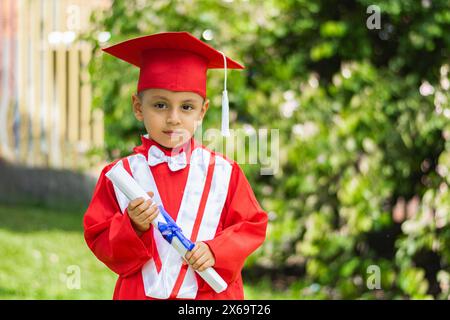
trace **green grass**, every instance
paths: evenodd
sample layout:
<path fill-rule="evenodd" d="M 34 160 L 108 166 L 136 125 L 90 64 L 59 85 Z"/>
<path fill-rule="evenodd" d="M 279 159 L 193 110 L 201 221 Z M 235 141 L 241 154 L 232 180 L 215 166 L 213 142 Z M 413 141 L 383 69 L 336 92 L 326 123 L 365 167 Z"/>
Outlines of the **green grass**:
<path fill-rule="evenodd" d="M 89 250 L 84 241 L 82 229 L 82 213 L 54 211 L 46 209 L 14 206 L 0 206 L 0 299 L 111 299 L 116 279 L 116 275 L 107 269 Z M 79 278 L 74 271 L 79 271 Z"/>
<path fill-rule="evenodd" d="M 82 223 L 83 212 L 64 211 L 26 206 L 20 206 L 0 205 L 0 300 L 5 299 L 111 299 L 117 276 L 103 264 L 95 258 L 85 243 L 83 236 Z M 253 286 L 245 285 L 245 299 L 292 299 L 292 294 L 288 292 L 272 292 L 270 283 L 266 282 Z"/>

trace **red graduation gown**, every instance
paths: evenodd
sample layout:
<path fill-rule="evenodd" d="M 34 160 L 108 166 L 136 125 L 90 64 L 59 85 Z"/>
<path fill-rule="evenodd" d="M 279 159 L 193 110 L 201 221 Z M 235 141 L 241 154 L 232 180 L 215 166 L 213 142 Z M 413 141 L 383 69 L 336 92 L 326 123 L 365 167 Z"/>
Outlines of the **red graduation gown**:
<path fill-rule="evenodd" d="M 84 233 L 86 242 L 97 258 L 119 276 L 114 293 L 113 299 L 154 299 L 146 295 L 143 278 L 143 266 L 158 255 L 153 226 L 139 238 L 132 226 L 127 212 L 121 210 L 112 183 L 105 175 L 114 165 L 116 161 L 104 167 L 101 173 L 88 208 L 84 217 Z M 215 257 L 215 269 L 227 283 L 228 287 L 224 292 L 216 293 L 204 281 L 196 272 L 195 274 L 198 287 L 194 299 L 244 299 L 241 271 L 246 258 L 261 245 L 265 238 L 268 216 L 259 205 L 243 172 L 236 162 L 226 159 L 231 166 L 231 173 L 223 207 L 218 216 L 218 223 L 212 238 L 206 241 Z M 167 212 L 176 220 L 185 190 L 190 165 L 189 160 L 193 149 L 202 148 L 211 153 L 211 158 L 224 156 L 213 152 L 200 145 L 192 138 L 186 145 L 190 145 L 187 151 L 188 164 L 183 170 L 171 171 L 165 162 L 149 167 L 156 183 L 162 203 Z M 154 141 L 142 136 L 142 144 L 134 149 L 134 155 L 142 154 L 147 160 L 149 147 L 157 145 L 166 155 L 170 155 L 170 150 L 161 147 Z M 177 279 L 169 299 L 176 299 L 183 279 Z M 188 266 L 182 266 L 180 274 L 184 275 Z M 189 239 L 196 241 L 194 234 Z"/>

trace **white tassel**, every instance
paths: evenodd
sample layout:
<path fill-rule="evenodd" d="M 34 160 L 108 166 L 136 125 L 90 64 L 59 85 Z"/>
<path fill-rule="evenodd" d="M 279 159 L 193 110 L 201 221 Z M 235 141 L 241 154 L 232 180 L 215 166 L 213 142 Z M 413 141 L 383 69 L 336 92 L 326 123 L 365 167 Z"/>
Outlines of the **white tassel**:
<path fill-rule="evenodd" d="M 223 136 L 228 137 L 230 136 L 229 127 L 229 103 L 227 91 L 228 90 L 224 90 L 222 94 L 222 125 L 221 129 L 222 133 Z"/>
<path fill-rule="evenodd" d="M 228 137 L 230 136 L 229 125 L 229 102 L 227 90 L 227 62 L 225 54 L 223 52 L 219 52 L 222 54 L 224 61 L 224 74 L 225 72 L 224 81 L 224 89 L 222 95 L 222 121 L 221 128 L 222 136 Z"/>

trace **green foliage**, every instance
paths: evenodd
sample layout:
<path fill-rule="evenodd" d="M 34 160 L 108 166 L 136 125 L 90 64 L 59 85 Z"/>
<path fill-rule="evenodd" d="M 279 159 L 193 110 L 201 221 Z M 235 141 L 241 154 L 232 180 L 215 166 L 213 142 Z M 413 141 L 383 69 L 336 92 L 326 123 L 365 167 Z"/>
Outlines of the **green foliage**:
<path fill-rule="evenodd" d="M 195 1 L 115 1 L 110 11 L 94 17 L 95 30 L 112 32 L 111 44 L 135 36 L 164 31 L 186 30 L 200 38 L 204 30 L 211 29 L 215 38 L 209 42 L 247 66 L 244 72 L 229 72 L 230 107 L 236 114 L 235 129 L 249 122 L 256 128 L 276 128 L 280 130 L 280 168 L 275 176 L 260 176 L 256 166 L 246 166 L 245 170 L 263 207 L 271 214 L 266 244 L 249 261 L 249 265 L 265 263 L 275 269 L 288 265 L 298 265 L 298 278 L 290 286 L 303 298 L 449 298 L 450 232 L 450 177 L 449 38 L 450 14 L 448 1 L 379 1 L 381 29 L 368 30 L 366 8 L 374 3 L 366 0 L 340 1 L 275 0 L 226 2 L 206 0 Z M 95 89 L 95 105 L 105 109 L 107 146 L 110 156 L 115 149 L 126 155 L 142 130 L 132 116 L 130 96 L 135 90 L 138 70 L 97 51 L 91 68 Z M 209 71 L 208 93 L 212 105 L 204 127 L 219 127 L 222 72 Z M 380 267 L 381 289 L 371 290 L 367 287 L 368 267 L 373 265 Z M 95 43 L 96 32 L 87 36 Z"/>

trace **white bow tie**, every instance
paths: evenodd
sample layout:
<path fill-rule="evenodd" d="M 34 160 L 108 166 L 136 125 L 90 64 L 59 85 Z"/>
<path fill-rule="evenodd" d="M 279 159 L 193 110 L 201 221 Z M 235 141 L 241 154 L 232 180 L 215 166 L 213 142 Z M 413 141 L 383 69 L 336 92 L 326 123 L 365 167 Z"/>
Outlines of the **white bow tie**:
<path fill-rule="evenodd" d="M 148 163 L 151 167 L 164 162 L 167 162 L 168 166 L 171 171 L 176 171 L 182 169 L 186 167 L 187 163 L 186 153 L 184 151 L 174 156 L 166 156 L 162 150 L 154 145 L 150 147 L 148 154 Z"/>

